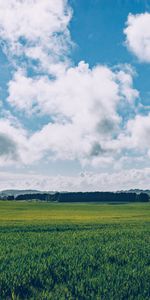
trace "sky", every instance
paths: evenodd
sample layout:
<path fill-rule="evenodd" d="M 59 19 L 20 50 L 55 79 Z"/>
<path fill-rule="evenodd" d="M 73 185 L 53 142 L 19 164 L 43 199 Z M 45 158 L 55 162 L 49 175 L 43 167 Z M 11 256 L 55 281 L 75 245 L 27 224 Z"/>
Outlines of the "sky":
<path fill-rule="evenodd" d="M 7 189 L 30 189 L 68 191 L 109 191 L 124 190 L 133 188 L 150 189 L 150 42 L 150 1 L 146 0 L 50 0 L 0 0 L 0 190 Z"/>

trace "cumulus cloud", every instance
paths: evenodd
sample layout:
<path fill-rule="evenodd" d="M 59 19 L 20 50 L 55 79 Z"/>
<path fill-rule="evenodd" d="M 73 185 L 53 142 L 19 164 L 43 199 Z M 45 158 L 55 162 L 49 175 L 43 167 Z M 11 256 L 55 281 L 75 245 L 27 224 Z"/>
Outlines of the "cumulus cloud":
<path fill-rule="evenodd" d="M 124 32 L 126 36 L 126 44 L 128 48 L 132 53 L 136 55 L 139 60 L 145 62 L 150 62 L 150 13 L 146 12 L 146 13 L 139 14 L 133 15 L 134 14 L 129 14 L 126 26 Z"/>
<path fill-rule="evenodd" d="M 34 133 L 30 138 L 30 142 L 32 145 L 32 149 L 38 149 L 39 156 L 37 155 L 39 159 L 45 152 L 50 151 L 54 158 L 69 159 L 77 159 L 81 161 L 95 160 L 95 157 L 104 155 L 104 160 L 108 161 L 107 153 L 109 156 L 112 149 L 111 141 L 116 138 L 119 133 L 123 116 L 118 113 L 119 106 L 123 104 L 125 108 L 127 105 L 134 106 L 134 101 L 138 95 L 138 91 L 133 88 L 132 75 L 129 69 L 123 70 L 113 71 L 106 66 L 99 65 L 91 69 L 88 64 L 81 62 L 75 67 L 68 68 L 64 74 L 55 80 L 51 80 L 46 76 L 32 78 L 28 77 L 20 71 L 16 72 L 13 79 L 9 83 L 9 95 L 8 100 L 11 105 L 17 109 L 31 116 L 36 114 L 49 115 L 52 121 L 44 126 L 41 130 Z"/>
<path fill-rule="evenodd" d="M 17 159 L 17 148 L 15 143 L 10 137 L 3 133 L 0 133 L 0 156 L 2 156 L 6 158 L 7 159 L 9 157 L 15 160 Z"/>
<path fill-rule="evenodd" d="M 70 33 L 67 27 L 71 18 L 72 14 L 66 0 L 58 0 L 52 1 L 46 0 L 42 1 L 36 0 L 10 0 L 6 1 L 0 0 L 0 37 L 3 43 L 3 49 L 8 56 L 12 59 L 23 58 L 23 57 L 33 63 L 39 64 L 39 67 L 51 74 L 56 75 L 63 71 L 64 66 L 68 64 L 66 57 L 66 55 L 71 45 Z M 21 63 L 20 59 L 19 63 Z M 24 60 L 23 64 L 25 64 Z"/>
<path fill-rule="evenodd" d="M 9 95 L 8 99 L 9 103 L 18 109 L 23 110 L 27 113 L 35 113 L 40 111 L 41 113 L 50 115 L 57 114 L 63 115 L 69 118 L 79 114 L 79 110 L 83 113 L 90 109 L 95 113 L 104 114 L 104 107 L 110 115 L 119 101 L 124 100 L 128 102 L 132 105 L 138 96 L 138 91 L 133 88 L 133 76 L 129 69 L 125 70 L 113 71 L 106 66 L 98 65 L 91 69 L 87 63 L 82 61 L 75 67 L 68 68 L 64 74 L 55 80 L 50 80 L 47 76 L 27 77 L 23 70 L 18 70 L 14 75 L 13 79 L 9 82 L 8 87 Z"/>
<path fill-rule="evenodd" d="M 15 120 L 10 118 L 1 118 L 0 121 L 0 165 L 2 166 L 15 164 L 15 165 L 20 163 L 21 162 L 26 163 L 27 161 L 28 154 L 27 133 L 18 122 L 15 122 Z"/>
<path fill-rule="evenodd" d="M 40 131 L 35 133 L 31 136 L 27 136 L 27 132 L 17 126 L 9 121 L 4 120 L 0 122 L 0 145 L 2 146 L 0 154 L 0 161 L 1 165 L 14 161 L 15 165 L 18 160 L 25 164 L 30 164 L 40 159 L 44 156 L 45 158 L 45 152 L 51 150 L 52 160 L 57 153 L 57 159 L 60 155 L 60 159 L 71 159 L 78 158 L 79 160 L 86 159 L 86 164 L 92 158 L 93 167 L 98 165 L 102 168 L 103 164 L 109 166 L 107 173 L 96 174 L 90 173 L 84 173 L 80 176 L 69 177 L 63 176 L 45 177 L 28 175 L 24 176 L 23 174 L 11 177 L 5 182 L 2 180 L 1 184 L 2 188 L 18 187 L 23 188 L 35 188 L 61 190 L 97 190 L 122 189 L 134 187 L 138 187 L 145 188 L 148 183 L 148 169 L 140 170 L 129 170 L 134 163 L 133 160 L 140 163 L 140 159 L 146 155 L 145 151 L 147 151 L 147 166 L 148 164 L 149 147 L 150 121 L 150 116 L 142 116 L 138 115 L 133 119 L 128 121 L 124 133 L 121 132 L 115 140 L 109 139 L 108 140 L 107 148 L 103 149 L 100 143 L 94 142 L 90 144 L 91 147 L 87 148 L 85 152 L 81 145 L 85 143 L 83 136 L 83 141 L 79 139 L 74 139 L 74 134 L 72 134 L 73 137 L 71 141 L 71 132 L 74 133 L 74 129 L 72 126 L 67 136 L 64 130 L 55 124 L 49 124 Z M 125 155 L 121 152 L 120 157 L 116 158 L 115 154 L 119 150 L 125 150 L 123 149 L 137 151 L 136 155 L 132 156 L 130 152 Z M 109 172 L 110 166 L 113 171 L 113 163 L 118 172 L 110 174 Z M 122 172 L 120 170 L 125 168 L 128 166 L 129 169 Z M 55 129 L 53 133 L 50 126 L 54 126 Z M 59 131 L 55 131 L 57 126 Z M 89 153 L 87 153 L 87 149 L 90 149 Z M 88 147 L 88 143 L 84 145 Z M 69 141 L 68 144 L 67 137 Z"/>
<path fill-rule="evenodd" d="M 1 173 L 4 178 L 2 182 L 3 188 L 12 187 L 69 190 L 103 190 L 129 187 L 138 183 L 134 181 L 135 175 L 139 180 L 144 187 L 142 179 L 150 170 L 138 171 L 133 170 L 121 172 L 119 170 L 125 166 L 136 150 L 136 161 L 142 156 L 149 157 L 149 126 L 150 122 L 149 115 L 145 116 L 137 115 L 136 101 L 140 94 L 133 86 L 134 71 L 130 65 L 122 65 L 112 68 L 99 64 L 91 68 L 88 64 L 82 61 L 76 65 L 68 59 L 69 51 L 73 44 L 68 27 L 72 16 L 72 12 L 67 0 L 44 1 L 32 0 L 12 0 L 4 1 L 0 0 L 0 37 L 2 49 L 13 64 L 12 77 L 8 83 L 7 112 L 4 106 L 0 121 L 0 165 L 13 164 L 18 166 L 40 164 L 44 160 L 67 160 L 78 161 L 84 166 L 102 169 L 106 166 L 108 173 L 95 174 L 91 173 L 85 173 L 80 176 L 69 177 L 61 176 L 51 177 L 31 175 L 9 175 L 5 183 L 5 175 Z M 149 43 L 148 30 L 143 32 L 143 28 L 147 27 L 149 14 L 129 16 L 125 32 L 127 46 L 142 60 L 142 56 L 148 60 L 148 47 Z M 28 120 L 35 117 L 40 129 L 35 129 L 24 127 L 24 116 Z M 109 169 L 118 171 L 110 174 Z M 142 30 L 137 29 L 140 25 Z"/>
<path fill-rule="evenodd" d="M 150 147 L 150 112 L 147 116 L 137 115 L 136 116 L 133 120 L 129 120 L 127 124 L 127 131 L 132 143 L 130 146 L 133 147 L 138 150 L 143 150 L 145 153 Z"/>

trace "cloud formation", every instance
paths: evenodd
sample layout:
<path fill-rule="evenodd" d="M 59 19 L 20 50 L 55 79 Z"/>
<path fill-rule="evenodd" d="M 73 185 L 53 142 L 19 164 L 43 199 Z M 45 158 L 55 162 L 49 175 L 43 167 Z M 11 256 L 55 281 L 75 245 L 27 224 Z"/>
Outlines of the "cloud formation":
<path fill-rule="evenodd" d="M 0 134 L 0 157 L 3 156 L 6 160 L 9 157 L 14 160 L 18 159 L 17 158 L 17 148 L 15 142 L 9 137 L 5 134 L 3 133 L 4 134 Z"/>
<path fill-rule="evenodd" d="M 51 122 L 44 126 L 41 130 L 34 133 L 30 138 L 30 143 L 32 143 L 32 149 L 38 149 L 41 157 L 45 152 L 50 151 L 54 158 L 65 159 L 79 159 L 81 162 L 95 159 L 95 157 L 104 155 L 106 161 L 107 154 L 112 150 L 111 141 L 116 139 L 121 129 L 123 116 L 118 113 L 119 106 L 124 104 L 124 108 L 129 105 L 134 107 L 134 101 L 138 96 L 138 91 L 133 88 L 132 83 L 132 74 L 130 70 L 121 70 L 113 71 L 107 67 L 99 65 L 90 70 L 88 63 L 80 62 L 77 67 L 68 68 L 64 74 L 55 80 L 50 80 L 45 76 L 34 78 L 30 78 L 19 71 L 14 74 L 14 78 L 9 83 L 9 94 L 8 101 L 12 106 L 30 116 L 37 114 L 47 115 L 51 118 Z"/>
<path fill-rule="evenodd" d="M 69 47 L 72 43 L 68 27 L 72 13 L 67 1 L 63 0 L 56 1 L 55 4 L 47 0 L 42 2 L 36 0 L 32 1 L 24 0 L 9 0 L 7 3 L 1 2 L 2 8 L 0 15 L 0 35 L 5 45 L 4 49 L 5 53 L 15 59 L 18 64 L 18 68 L 14 70 L 14 74 L 8 85 L 8 103 L 16 112 L 20 111 L 30 118 L 36 115 L 37 118 L 48 116 L 49 120 L 41 129 L 31 133 L 27 129 L 23 129 L 22 124 L 16 126 L 9 120 L 9 129 L 14 138 L 19 154 L 20 161 L 25 164 L 30 164 L 47 156 L 51 159 L 72 160 L 78 160 L 83 165 L 88 164 L 97 165 L 112 165 L 115 160 L 120 158 L 119 157 L 126 146 L 127 136 L 124 132 L 127 122 L 125 113 L 132 110 L 132 114 L 135 115 L 135 99 L 137 99 L 139 94 L 133 87 L 133 79 L 134 73 L 130 66 L 121 66 L 114 69 L 113 70 L 106 66 L 100 65 L 90 68 L 88 64 L 83 61 L 79 62 L 77 66 L 70 66 L 68 59 L 68 53 Z M 35 68 L 35 74 L 31 78 L 28 74 L 29 67 L 27 58 L 30 59 L 30 67 Z M 42 75 L 40 69 L 35 67 L 35 60 L 37 60 L 42 70 Z M 23 60 L 23 65 L 16 59 L 20 58 Z M 34 10 L 37 13 L 31 15 Z M 51 78 L 50 74 L 56 76 Z M 6 119 L 4 123 L 8 123 Z"/>
<path fill-rule="evenodd" d="M 1 166 L 12 165 L 12 164 L 16 165 L 21 163 L 26 162 L 26 158 L 28 155 L 27 131 L 22 128 L 21 124 L 20 124 L 13 119 L 6 117 L 0 119 L 0 164 Z"/>
<path fill-rule="evenodd" d="M 0 121 L 0 166 L 13 164 L 19 167 L 30 166 L 36 163 L 41 164 L 46 160 L 48 162 L 60 160 L 79 161 L 81 168 L 106 169 L 108 173 L 82 173 L 82 176 L 70 177 L 57 176 L 53 177 L 41 177 L 33 175 L 22 175 L 22 180 L 17 173 L 13 180 L 11 174 L 5 187 L 11 187 L 10 183 L 23 188 L 27 187 L 45 189 L 50 185 L 52 189 L 67 190 L 113 189 L 117 186 L 120 190 L 123 186 L 129 187 L 137 183 L 134 179 L 134 175 L 138 177 L 142 187 L 145 174 L 149 174 L 149 169 L 145 169 L 138 172 L 134 169 L 122 172 L 120 170 L 128 165 L 131 160 L 135 167 L 139 166 L 143 158 L 146 162 L 150 155 L 149 147 L 150 121 L 150 114 L 140 115 L 138 111 L 139 92 L 134 88 L 133 80 L 135 75 L 133 69 L 130 65 L 124 65 L 109 67 L 100 63 L 90 68 L 88 63 L 81 61 L 76 64 L 69 58 L 69 52 L 73 45 L 69 28 L 69 24 L 72 17 L 72 11 L 67 0 L 44 1 L 34 0 L 12 0 L 4 1 L 0 0 L 0 39 L 2 49 L 12 65 L 12 76 L 7 84 L 9 96 L 5 99 L 9 113 L 5 109 L 5 105 L 1 106 L 5 112 Z M 125 30 L 127 47 L 141 60 L 149 62 L 150 58 L 149 44 L 150 36 L 148 28 L 149 20 L 149 13 L 138 15 L 129 15 Z M 35 118 L 38 125 L 35 129 L 27 127 L 25 120 L 30 121 Z M 109 174 L 112 169 L 114 174 Z"/>
<path fill-rule="evenodd" d="M 45 176 L 33 174 L 28 173 L 28 174 L 4 172 L 0 172 L 0 190 L 5 189 L 19 189 L 34 189 L 52 191 L 105 191 L 112 191 L 129 189 L 136 188 L 141 189 L 145 189 L 149 186 L 150 168 L 123 170 L 118 172 L 104 173 L 96 173 L 88 172 L 79 174 L 75 176 L 59 176 L 61 175 L 53 176 Z"/>
<path fill-rule="evenodd" d="M 137 56 L 137 57 L 140 61 L 149 63 L 150 61 L 150 13 L 146 12 L 145 13 L 133 15 L 134 14 L 129 14 L 126 26 L 124 32 L 126 36 L 126 44 L 128 48 L 133 54 Z"/>
<path fill-rule="evenodd" d="M 23 65 L 24 65 L 29 63 L 36 68 L 41 68 L 42 71 L 46 71 L 55 76 L 62 72 L 66 64 L 68 64 L 66 55 L 71 45 L 70 32 L 67 28 L 72 14 L 66 0 L 58 0 L 52 1 L 46 0 L 42 1 L 36 0 L 10 0 L 6 1 L 0 0 L 0 37 L 3 44 L 3 51 L 13 60 L 18 60 L 19 65 L 24 58 Z"/>

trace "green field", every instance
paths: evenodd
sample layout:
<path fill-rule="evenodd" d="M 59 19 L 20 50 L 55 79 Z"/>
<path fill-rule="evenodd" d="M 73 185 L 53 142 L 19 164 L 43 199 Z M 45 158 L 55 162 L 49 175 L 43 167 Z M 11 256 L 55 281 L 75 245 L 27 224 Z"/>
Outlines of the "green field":
<path fill-rule="evenodd" d="M 0 201 L 0 299 L 36 299 L 34 300 L 50 299 L 54 300 L 77 299 L 119 300 L 136 299 L 141 300 L 145 299 L 150 300 L 150 203 L 141 204 L 137 203 L 133 204 L 108 204 L 84 203 L 69 204 L 33 202 L 18 202 Z"/>

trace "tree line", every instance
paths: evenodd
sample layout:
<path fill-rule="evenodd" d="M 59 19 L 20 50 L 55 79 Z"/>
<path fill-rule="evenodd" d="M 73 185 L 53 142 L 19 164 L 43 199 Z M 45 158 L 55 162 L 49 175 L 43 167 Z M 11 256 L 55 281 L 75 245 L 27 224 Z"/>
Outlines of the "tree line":
<path fill-rule="evenodd" d="M 146 193 L 138 193 L 140 194 L 129 192 L 57 192 L 53 194 L 47 193 L 41 193 L 23 194 L 15 196 L 13 195 L 9 195 L 4 199 L 11 200 L 37 200 L 44 201 L 65 202 L 148 202 L 149 200 L 149 195 Z"/>

